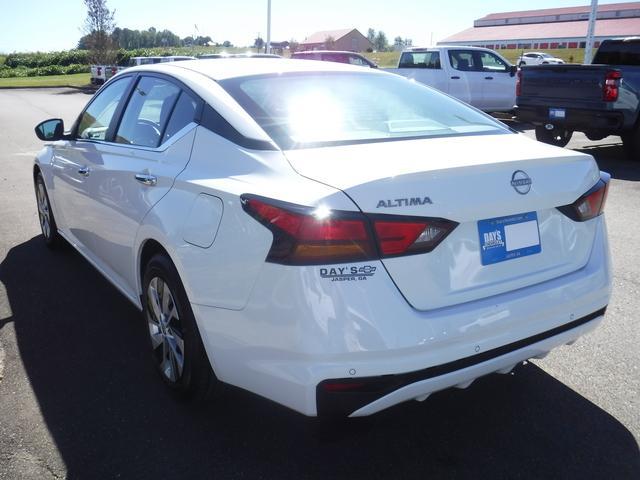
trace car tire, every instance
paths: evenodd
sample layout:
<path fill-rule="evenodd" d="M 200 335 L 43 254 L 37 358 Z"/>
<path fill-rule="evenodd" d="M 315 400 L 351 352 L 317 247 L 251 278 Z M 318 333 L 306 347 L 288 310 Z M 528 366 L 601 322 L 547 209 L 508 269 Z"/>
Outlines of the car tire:
<path fill-rule="evenodd" d="M 626 155 L 629 160 L 636 161 L 640 161 L 640 129 L 637 125 L 632 132 L 625 134 L 621 135 L 624 150 Z"/>
<path fill-rule="evenodd" d="M 566 146 L 569 142 L 572 136 L 573 132 L 569 130 L 560 128 L 555 128 L 551 130 L 547 130 L 544 126 L 536 126 L 535 131 L 536 139 L 541 142 L 549 144 L 560 147 Z"/>
<path fill-rule="evenodd" d="M 211 367 L 187 296 L 175 266 L 165 254 L 156 254 L 146 265 L 143 277 L 143 311 L 152 357 L 156 368 L 164 382 L 179 399 L 202 401 L 211 397 L 218 389 L 218 381 Z"/>
<path fill-rule="evenodd" d="M 41 172 L 37 172 L 34 183 L 40 227 L 46 246 L 52 249 L 59 247 L 63 240 L 58 231 L 56 223 L 44 180 Z"/>

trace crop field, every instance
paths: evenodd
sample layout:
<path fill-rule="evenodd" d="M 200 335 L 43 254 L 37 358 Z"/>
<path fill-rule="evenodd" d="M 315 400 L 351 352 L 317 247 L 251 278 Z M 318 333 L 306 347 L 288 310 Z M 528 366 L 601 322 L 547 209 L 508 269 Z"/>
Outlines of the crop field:
<path fill-rule="evenodd" d="M 80 73 L 78 74 L 58 75 L 27 77 L 18 77 L 0 78 L 0 87 L 58 87 L 65 86 L 78 87 L 90 85 L 90 73 Z"/>

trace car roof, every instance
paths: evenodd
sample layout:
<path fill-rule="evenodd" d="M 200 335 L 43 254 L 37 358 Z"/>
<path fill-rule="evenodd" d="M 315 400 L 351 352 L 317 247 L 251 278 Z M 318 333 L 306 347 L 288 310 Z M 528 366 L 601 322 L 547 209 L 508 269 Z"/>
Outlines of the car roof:
<path fill-rule="evenodd" d="M 211 62 L 205 59 L 189 60 L 176 63 L 169 63 L 138 66 L 127 69 L 127 72 L 148 71 L 171 74 L 177 73 L 175 69 L 182 69 L 201 74 L 216 81 L 234 78 L 257 75 L 302 72 L 312 73 L 317 72 L 347 72 L 377 74 L 385 74 L 374 70 L 363 70 L 361 66 L 357 66 L 332 62 L 311 62 L 307 60 L 279 59 L 275 58 L 268 61 L 259 58 L 255 59 L 249 58 L 221 58 Z"/>
<path fill-rule="evenodd" d="M 491 50 L 484 47 L 471 46 L 455 45 L 433 45 L 435 46 L 419 47 L 413 47 L 405 48 L 401 53 L 409 52 L 413 52 L 418 53 L 420 52 L 437 50 L 445 48 L 448 49 L 457 49 L 474 50 L 478 50 L 482 51 Z"/>

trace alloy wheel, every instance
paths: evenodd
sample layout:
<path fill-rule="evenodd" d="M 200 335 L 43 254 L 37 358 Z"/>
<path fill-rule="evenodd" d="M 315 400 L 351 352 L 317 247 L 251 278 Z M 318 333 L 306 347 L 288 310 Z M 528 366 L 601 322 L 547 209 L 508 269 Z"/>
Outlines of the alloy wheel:
<path fill-rule="evenodd" d="M 50 208 L 46 193 L 42 182 L 38 182 L 36 191 L 37 195 L 38 212 L 41 229 L 43 234 L 47 240 L 51 238 L 51 223 Z"/>
<path fill-rule="evenodd" d="M 147 316 L 148 326 L 154 356 L 162 373 L 170 382 L 175 383 L 181 378 L 183 372 L 185 359 L 184 352 L 184 338 L 182 326 L 173 294 L 165 281 L 161 278 L 156 276 L 151 279 L 147 291 L 148 312 Z"/>

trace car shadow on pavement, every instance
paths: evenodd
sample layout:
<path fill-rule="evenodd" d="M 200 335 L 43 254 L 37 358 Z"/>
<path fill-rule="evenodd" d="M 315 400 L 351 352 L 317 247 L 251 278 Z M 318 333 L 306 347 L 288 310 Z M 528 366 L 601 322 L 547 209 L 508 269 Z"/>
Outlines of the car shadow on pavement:
<path fill-rule="evenodd" d="M 633 160 L 627 159 L 621 143 L 609 143 L 605 144 L 599 144 L 592 146 L 587 146 L 574 150 L 584 153 L 592 155 L 596 160 L 600 169 L 611 174 L 613 178 L 623 180 L 636 181 L 640 181 L 640 159 Z"/>
<path fill-rule="evenodd" d="M 81 87 L 68 87 L 55 92 L 56 95 L 71 95 L 79 93 L 83 93 L 87 95 L 91 96 L 95 94 L 99 88 L 99 86 L 88 85 Z"/>
<path fill-rule="evenodd" d="M 197 408 L 177 401 L 166 391 L 147 356 L 144 326 L 138 312 L 83 259 L 69 247 L 50 253 L 39 236 L 12 248 L 0 266 L 0 278 L 9 299 L 19 352 L 45 421 L 71 479 L 128 478 L 386 478 L 640 478 L 639 447 L 631 433 L 613 417 L 533 364 L 526 364 L 511 375 L 492 375 L 479 380 L 466 390 L 448 390 L 434 395 L 422 403 L 409 402 L 364 419 L 327 421 L 308 418 L 250 394 L 229 387 L 218 401 Z"/>

